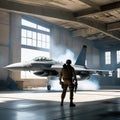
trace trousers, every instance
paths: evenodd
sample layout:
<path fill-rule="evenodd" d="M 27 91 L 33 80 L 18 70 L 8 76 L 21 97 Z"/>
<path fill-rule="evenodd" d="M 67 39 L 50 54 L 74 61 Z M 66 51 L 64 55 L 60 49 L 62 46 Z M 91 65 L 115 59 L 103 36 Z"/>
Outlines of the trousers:
<path fill-rule="evenodd" d="M 69 87 L 70 93 L 70 100 L 74 99 L 73 98 L 74 87 L 74 83 L 73 85 L 72 80 L 64 80 L 63 89 L 61 97 L 61 98 L 63 101 L 66 95 L 67 88 Z"/>

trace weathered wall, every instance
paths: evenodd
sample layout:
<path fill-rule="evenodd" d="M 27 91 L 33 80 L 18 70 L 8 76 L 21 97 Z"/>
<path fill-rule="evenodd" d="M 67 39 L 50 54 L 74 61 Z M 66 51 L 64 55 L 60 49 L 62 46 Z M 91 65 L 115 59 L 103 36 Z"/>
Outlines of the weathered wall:
<path fill-rule="evenodd" d="M 100 64 L 101 68 L 107 69 L 110 70 L 115 70 L 115 72 L 114 72 L 112 77 L 101 77 L 100 80 L 100 85 L 104 88 L 120 88 L 120 78 L 117 78 L 117 70 L 116 72 L 117 68 L 120 68 L 120 64 L 117 64 L 117 62 L 116 57 L 117 59 L 116 52 L 118 50 L 120 50 L 120 46 L 115 46 L 117 47 L 112 47 L 108 49 L 101 50 L 100 58 L 101 58 L 100 62 L 101 60 Z M 111 64 L 106 65 L 105 62 L 105 51 L 111 51 Z"/>
<path fill-rule="evenodd" d="M 8 64 L 9 58 L 9 14 L 4 12 L 0 11 L 0 80 L 6 80 L 7 76 L 8 76 L 8 72 L 2 68 L 4 67 L 4 66 Z"/>
<path fill-rule="evenodd" d="M 81 37 L 72 37 L 72 36 L 71 32 L 70 32 L 66 30 L 61 28 L 54 25 L 52 28 L 52 36 L 51 51 L 51 56 L 56 59 L 57 58 L 61 56 L 61 55 L 65 55 L 67 49 L 69 49 L 74 55 L 75 60 L 76 60 L 80 52 L 83 45 L 87 45 L 88 49 L 87 47 L 87 57 L 86 55 L 87 61 L 87 66 L 90 67 L 95 68 L 99 67 L 100 58 L 99 57 L 99 51 L 95 48 L 94 47 L 92 43 L 92 42 L 89 41 Z"/>
<path fill-rule="evenodd" d="M 45 84 L 45 82 L 41 82 L 40 80 L 29 80 L 21 79 L 20 76 L 20 72 L 11 72 L 3 69 L 2 67 L 15 62 L 20 62 L 21 58 L 21 39 L 20 41 L 21 35 L 21 15 L 17 14 L 13 14 L 5 13 L 1 11 L 0 14 L 0 20 L 1 18 L 0 25 L 0 79 L 2 79 L 6 80 L 8 76 L 12 78 L 13 80 L 18 81 L 23 81 L 24 87 L 31 86 L 33 85 L 34 87 L 37 86 L 44 86 Z M 51 29 L 51 57 L 53 58 L 57 58 L 61 55 L 65 54 L 65 52 L 68 48 L 74 55 L 75 61 L 81 49 L 84 44 L 88 46 L 87 57 L 87 63 L 88 67 L 96 68 L 99 67 L 99 51 L 95 48 L 93 46 L 92 42 L 89 41 L 81 37 L 72 37 L 71 32 L 67 30 L 57 26 L 53 25 L 50 26 L 52 26 Z"/>

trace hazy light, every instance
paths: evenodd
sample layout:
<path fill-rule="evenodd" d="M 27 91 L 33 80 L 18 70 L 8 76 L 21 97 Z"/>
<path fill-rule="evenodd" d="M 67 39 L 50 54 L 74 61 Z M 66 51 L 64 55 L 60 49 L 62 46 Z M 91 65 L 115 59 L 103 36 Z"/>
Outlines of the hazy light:
<path fill-rule="evenodd" d="M 80 81 L 78 83 L 78 90 L 96 90 L 100 88 L 99 83 L 97 79 L 98 78 L 96 78 L 93 76 L 92 75 L 89 79 Z"/>
<path fill-rule="evenodd" d="M 25 48 L 21 48 L 21 61 L 23 62 L 24 61 L 28 61 L 34 59 L 34 58 L 39 56 L 50 57 L 50 53 L 45 51 L 34 50 Z"/>
<path fill-rule="evenodd" d="M 52 80 L 51 83 L 51 90 L 61 91 L 62 89 L 60 83 L 59 85 L 59 80 Z"/>
<path fill-rule="evenodd" d="M 50 53 L 48 52 L 36 50 L 33 50 L 25 48 L 21 48 L 21 61 L 23 62 L 24 61 L 28 61 L 34 59 L 34 58 L 39 56 L 50 57 Z M 35 72 L 31 71 L 21 71 L 21 78 L 24 79 L 29 78 L 33 78 L 40 79 L 40 77 L 33 74 Z"/>
<path fill-rule="evenodd" d="M 95 77 L 91 76 L 90 79 L 86 80 L 84 80 L 78 81 L 78 86 L 77 90 L 98 90 L 100 88 L 99 83 L 97 79 Z M 59 85 L 59 80 L 56 76 L 56 79 L 52 80 L 50 80 L 51 90 L 55 90 L 60 91 L 62 90 L 60 83 Z"/>
<path fill-rule="evenodd" d="M 75 62 L 74 53 L 68 49 L 67 49 L 64 54 L 61 55 L 57 58 L 56 59 L 57 61 L 61 61 L 61 62 L 65 63 L 67 59 L 71 59 L 72 60 L 72 64 L 76 63 Z"/>

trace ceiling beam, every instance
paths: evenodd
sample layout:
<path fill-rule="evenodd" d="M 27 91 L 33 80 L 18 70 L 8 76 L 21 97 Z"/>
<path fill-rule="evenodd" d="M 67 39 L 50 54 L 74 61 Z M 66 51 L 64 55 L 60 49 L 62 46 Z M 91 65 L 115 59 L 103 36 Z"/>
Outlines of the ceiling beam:
<path fill-rule="evenodd" d="M 5 10 L 9 12 L 13 12 L 27 15 L 31 15 L 35 17 L 41 17 L 39 16 L 49 17 L 55 19 L 63 20 L 68 21 L 75 23 L 79 25 L 81 25 L 81 23 L 88 27 L 96 29 L 103 33 L 116 39 L 120 40 L 120 35 L 115 33 L 115 32 L 110 33 L 112 32 L 107 31 L 106 26 L 99 23 L 96 22 L 98 21 L 94 21 L 89 19 L 90 20 L 83 18 L 82 18 L 78 20 L 73 16 L 72 12 L 69 12 L 58 10 L 51 8 L 40 6 L 35 6 L 24 4 L 22 4 L 14 2 L 6 1 L 8 2 L 1 0 L 0 1 L 0 9 Z"/>
<path fill-rule="evenodd" d="M 93 2 L 89 0 L 79 0 L 79 1 L 84 3 L 88 5 L 94 9 L 99 10 L 100 10 L 100 7 L 96 4 Z"/>
<path fill-rule="evenodd" d="M 110 11 L 113 10 L 120 9 L 120 1 L 119 1 L 117 2 L 116 2 L 105 5 L 98 7 L 99 9 L 92 8 L 88 8 L 88 9 L 76 12 L 74 14 L 75 17 L 79 18 L 91 15 L 96 14 L 97 14 Z M 81 0 L 83 1 L 85 0 Z"/>
<path fill-rule="evenodd" d="M 120 30 L 120 20 L 119 22 L 111 23 L 112 24 L 107 24 L 107 31 L 111 31 Z"/>
<path fill-rule="evenodd" d="M 112 3 L 105 5 L 104 5 L 100 7 L 101 9 L 101 11 L 105 11 L 115 9 L 119 9 L 120 7 L 120 1 Z"/>
<path fill-rule="evenodd" d="M 80 29 L 75 30 L 72 32 L 72 36 L 75 36 L 73 37 L 78 36 L 87 37 L 91 35 L 93 35 L 98 33 L 100 32 L 95 29 L 91 28 L 82 28 Z"/>
<path fill-rule="evenodd" d="M 119 40 L 120 40 L 120 34 L 114 31 L 115 32 L 111 32 L 107 31 L 106 25 L 105 24 L 101 24 L 101 23 L 92 19 L 89 19 L 89 20 L 86 18 L 82 18 L 78 20 L 80 22 L 88 26 L 89 27 L 93 28 L 98 30 L 104 34 L 106 34 L 106 35 L 116 39 Z"/>
<path fill-rule="evenodd" d="M 51 8 L 43 6 L 35 6 L 24 4 L 19 3 L 15 2 L 0 0 L 0 9 L 5 10 L 9 12 L 13 12 L 17 13 L 30 15 L 35 16 L 45 16 L 55 18 L 69 20 L 75 20 L 74 16 L 73 16 L 72 12 L 67 12 L 62 10 L 58 10 Z"/>

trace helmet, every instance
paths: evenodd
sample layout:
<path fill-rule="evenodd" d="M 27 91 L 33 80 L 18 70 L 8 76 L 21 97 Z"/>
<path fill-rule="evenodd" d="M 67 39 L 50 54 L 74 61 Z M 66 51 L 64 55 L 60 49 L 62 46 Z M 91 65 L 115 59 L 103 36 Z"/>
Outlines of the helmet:
<path fill-rule="evenodd" d="M 68 59 L 67 61 L 66 59 L 66 64 L 70 65 L 72 63 L 70 59 Z"/>

